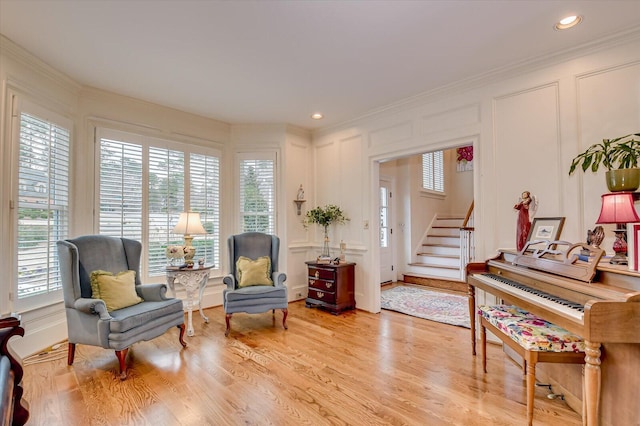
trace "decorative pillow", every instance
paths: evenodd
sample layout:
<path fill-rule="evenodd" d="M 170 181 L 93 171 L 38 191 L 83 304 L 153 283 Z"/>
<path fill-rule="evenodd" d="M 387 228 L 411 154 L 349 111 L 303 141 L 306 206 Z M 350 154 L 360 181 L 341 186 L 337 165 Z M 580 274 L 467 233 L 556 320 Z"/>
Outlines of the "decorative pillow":
<path fill-rule="evenodd" d="M 92 291 L 92 298 L 101 299 L 105 302 L 108 311 L 112 311 L 134 305 L 144 301 L 137 294 L 135 288 L 135 271 L 131 270 L 121 272 L 115 275 L 106 271 L 98 270 L 92 272 L 90 276 Z"/>
<path fill-rule="evenodd" d="M 269 257 L 267 256 L 260 257 L 255 260 L 242 256 L 237 259 L 236 266 L 238 286 L 239 288 L 257 285 L 266 285 L 273 286 L 273 282 L 270 276 L 271 274 L 271 262 Z"/>

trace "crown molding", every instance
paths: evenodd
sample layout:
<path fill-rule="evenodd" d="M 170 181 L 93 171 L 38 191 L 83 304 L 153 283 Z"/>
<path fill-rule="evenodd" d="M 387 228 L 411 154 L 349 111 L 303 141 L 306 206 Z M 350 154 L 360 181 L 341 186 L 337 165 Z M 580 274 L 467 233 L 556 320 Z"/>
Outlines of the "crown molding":
<path fill-rule="evenodd" d="M 369 111 L 351 119 L 337 124 L 313 130 L 311 135 L 315 138 L 359 124 L 363 121 L 384 113 L 395 113 L 415 107 L 422 104 L 465 91 L 482 87 L 494 83 L 565 62 L 604 50 L 614 48 L 640 40 L 640 26 L 635 26 L 575 47 L 549 53 L 530 59 L 514 62 L 505 66 L 496 68 L 484 73 L 408 97 Z"/>
<path fill-rule="evenodd" d="M 0 33 L 0 52 L 4 55 L 24 65 L 30 69 L 45 77 L 66 90 L 76 93 L 81 90 L 82 85 L 63 73 L 54 68 L 3 35 Z"/>

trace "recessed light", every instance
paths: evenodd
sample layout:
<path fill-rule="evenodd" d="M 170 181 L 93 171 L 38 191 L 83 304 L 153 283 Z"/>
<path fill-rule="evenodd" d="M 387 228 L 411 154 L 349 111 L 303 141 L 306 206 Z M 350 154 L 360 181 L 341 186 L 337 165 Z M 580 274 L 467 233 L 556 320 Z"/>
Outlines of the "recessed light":
<path fill-rule="evenodd" d="M 311 118 L 315 120 L 319 120 L 323 118 L 324 117 L 323 114 L 319 113 L 315 113 L 311 115 Z"/>
<path fill-rule="evenodd" d="M 555 29 L 560 30 L 568 29 L 573 27 L 577 25 L 582 21 L 582 17 L 577 15 L 572 15 L 574 16 L 569 16 L 564 18 L 557 23 L 555 25 Z"/>

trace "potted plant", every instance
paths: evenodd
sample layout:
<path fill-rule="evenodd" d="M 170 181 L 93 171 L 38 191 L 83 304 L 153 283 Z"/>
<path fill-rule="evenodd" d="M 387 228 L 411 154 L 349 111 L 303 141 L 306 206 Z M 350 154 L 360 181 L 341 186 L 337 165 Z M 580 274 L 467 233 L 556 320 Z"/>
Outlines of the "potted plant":
<path fill-rule="evenodd" d="M 307 228 L 309 224 L 317 224 L 323 226 L 324 230 L 324 243 L 321 257 L 330 257 L 329 248 L 328 228 L 332 223 L 342 224 L 350 220 L 338 206 L 331 204 L 321 207 L 317 207 L 307 212 L 303 221 L 304 228 Z"/>
<path fill-rule="evenodd" d="M 640 159 L 640 140 L 634 138 L 640 138 L 640 133 L 635 133 L 612 139 L 603 139 L 602 143 L 595 144 L 591 146 L 585 151 L 574 158 L 570 166 L 569 175 L 573 174 L 579 166 L 585 173 L 589 168 L 593 173 L 597 172 L 601 163 L 607 170 L 606 175 L 608 188 L 611 192 L 622 191 L 635 191 L 640 185 L 640 169 L 638 169 L 638 163 Z"/>

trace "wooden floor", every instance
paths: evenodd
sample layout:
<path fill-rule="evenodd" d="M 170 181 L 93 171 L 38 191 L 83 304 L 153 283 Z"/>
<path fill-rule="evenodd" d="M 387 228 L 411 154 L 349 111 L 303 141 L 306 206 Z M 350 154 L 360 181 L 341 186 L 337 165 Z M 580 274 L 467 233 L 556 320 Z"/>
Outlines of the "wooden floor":
<path fill-rule="evenodd" d="M 195 337 L 186 337 L 189 347 L 183 351 L 178 341 L 178 329 L 173 329 L 153 341 L 135 344 L 128 355 L 129 377 L 122 383 L 117 377 L 117 361 L 113 351 L 78 344 L 74 366 L 68 367 L 63 359 L 25 366 L 24 387 L 31 414 L 29 425 L 399 425 L 526 425 L 525 383 L 519 367 L 505 356 L 498 345 L 488 345 L 488 374 L 482 374 L 481 358 L 470 356 L 469 329 L 442 324 L 389 311 L 373 314 L 356 310 L 337 316 L 315 309 L 307 309 L 302 301 L 290 304 L 287 332 L 281 326 L 282 312 L 276 311 L 276 321 L 270 313 L 256 315 L 236 314 L 232 320 L 232 330 L 229 338 L 224 338 L 224 315 L 221 307 L 205 310 L 211 321 L 208 325 L 194 312 Z M 581 425 L 580 417 L 561 400 L 549 400 L 543 387 L 536 390 L 534 425 Z"/>

